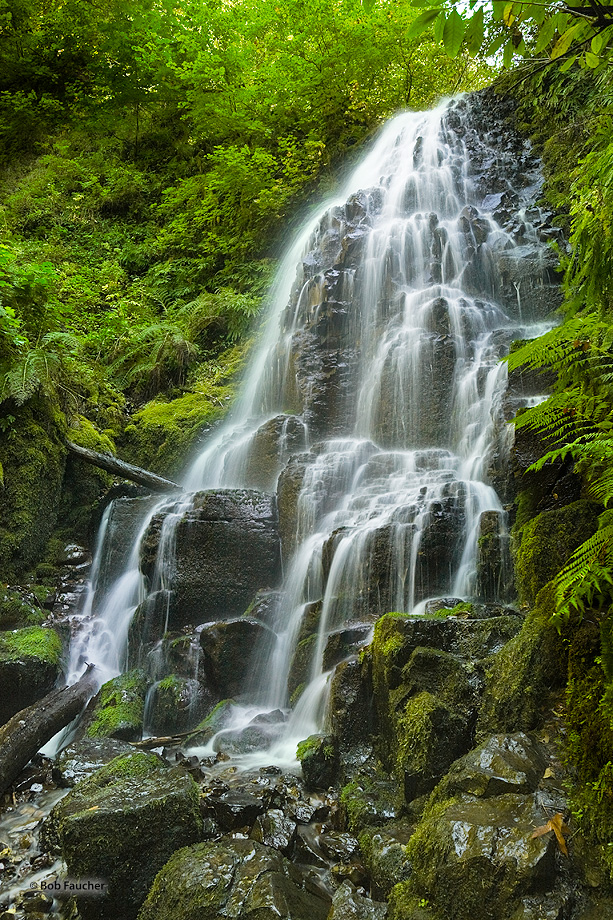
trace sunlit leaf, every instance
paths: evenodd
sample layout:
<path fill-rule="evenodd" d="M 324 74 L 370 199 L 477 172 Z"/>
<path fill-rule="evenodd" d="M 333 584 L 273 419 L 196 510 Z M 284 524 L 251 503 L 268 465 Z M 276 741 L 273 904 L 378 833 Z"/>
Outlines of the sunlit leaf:
<path fill-rule="evenodd" d="M 440 9 L 429 9 L 421 13 L 408 29 L 406 35 L 407 38 L 415 38 L 424 32 L 434 21 L 440 14 Z"/>
<path fill-rule="evenodd" d="M 444 11 L 441 11 L 438 18 L 434 21 L 434 27 L 433 32 L 435 42 L 441 42 L 443 38 L 443 33 L 446 20 L 446 16 Z"/>
<path fill-rule="evenodd" d="M 506 69 L 511 66 L 514 50 L 512 40 L 508 40 L 504 47 L 503 56 L 503 63 Z"/>
<path fill-rule="evenodd" d="M 455 58 L 459 52 L 463 39 L 465 28 L 465 22 L 455 9 L 453 9 L 445 22 L 443 33 L 443 42 L 448 55 L 452 58 Z"/>
<path fill-rule="evenodd" d="M 425 9 L 426 8 L 439 7 L 443 4 L 444 0 L 411 0 L 411 6 L 415 8 Z"/>
<path fill-rule="evenodd" d="M 599 66 L 600 60 L 599 55 L 591 51 L 586 51 L 585 56 L 585 62 L 589 68 L 594 69 Z"/>
<path fill-rule="evenodd" d="M 583 27 L 583 23 L 576 23 L 564 32 L 559 38 L 555 44 L 551 52 L 551 59 L 554 60 L 567 52 L 575 38 Z"/>
<path fill-rule="evenodd" d="M 503 20 L 506 26 L 509 27 L 512 25 L 516 18 L 516 17 L 513 11 L 514 4 L 511 2 L 507 3 L 503 11 Z"/>
<path fill-rule="evenodd" d="M 493 21 L 501 21 L 503 18 L 504 11 L 507 4 L 505 0 L 493 0 L 492 4 L 493 16 Z"/>
<path fill-rule="evenodd" d="M 609 30 L 606 30 L 593 36 L 591 43 L 591 49 L 593 53 L 598 55 L 605 46 L 609 38 Z"/>
<path fill-rule="evenodd" d="M 538 54 L 542 53 L 552 40 L 555 33 L 555 23 L 553 17 L 544 22 L 539 32 L 539 33 L 535 48 L 535 53 Z"/>
<path fill-rule="evenodd" d="M 576 56 L 574 55 L 564 61 L 559 67 L 559 72 L 563 73 L 567 72 L 572 67 L 576 60 Z"/>
<path fill-rule="evenodd" d="M 474 14 L 467 25 L 465 37 L 467 48 L 471 55 L 475 55 L 480 49 L 484 40 L 484 11 L 482 6 Z"/>

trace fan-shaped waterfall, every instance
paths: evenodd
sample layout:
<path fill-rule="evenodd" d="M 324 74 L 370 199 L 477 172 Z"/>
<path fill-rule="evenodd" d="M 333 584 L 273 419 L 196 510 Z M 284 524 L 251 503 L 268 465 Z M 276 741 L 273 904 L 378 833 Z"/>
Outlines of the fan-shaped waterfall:
<path fill-rule="evenodd" d="M 186 726 L 211 710 L 222 696 L 222 682 L 209 674 L 211 644 L 217 643 L 227 694 L 233 698 L 212 746 L 269 760 L 293 758 L 297 742 L 323 726 L 329 677 L 336 663 L 364 644 L 377 617 L 390 610 L 418 613 L 435 597 L 505 599 L 505 512 L 495 487 L 509 437 L 503 411 L 507 368 L 499 362 L 513 339 L 527 335 L 524 325 L 539 322 L 548 308 L 549 270 L 542 238 L 543 215 L 533 203 L 540 187 L 538 168 L 527 147 L 505 146 L 500 124 L 485 124 L 478 97 L 445 102 L 429 113 L 403 113 L 388 124 L 338 196 L 310 220 L 282 262 L 259 347 L 246 374 L 241 397 L 227 421 L 211 437 L 185 479 L 186 496 L 119 500 L 104 516 L 89 599 L 72 646 L 72 678 L 92 659 L 105 679 L 136 663 L 147 667 L 154 691 L 165 674 L 179 671 L 190 699 Z M 189 532 L 202 542 L 206 522 L 218 528 L 197 561 L 181 562 Z M 485 535 L 496 542 L 498 569 L 486 578 L 478 555 Z M 259 538 L 268 540 L 261 554 L 241 543 L 250 513 Z M 262 590 L 244 618 L 243 587 Z M 280 525 L 283 578 L 274 548 Z M 223 645 L 219 622 L 238 645 Z M 226 559 L 226 589 L 216 581 Z M 213 574 L 206 555 L 220 554 Z"/>

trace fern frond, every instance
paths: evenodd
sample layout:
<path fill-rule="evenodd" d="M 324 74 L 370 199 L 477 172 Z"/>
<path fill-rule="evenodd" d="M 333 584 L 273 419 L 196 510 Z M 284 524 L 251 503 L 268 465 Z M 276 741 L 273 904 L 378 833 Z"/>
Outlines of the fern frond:
<path fill-rule="evenodd" d="M 601 606 L 605 603 L 610 603 L 611 594 L 613 589 L 613 524 L 606 524 L 577 548 L 555 579 L 556 608 L 553 617 L 558 626 L 570 618 L 573 613 L 582 615 L 588 607 Z"/>

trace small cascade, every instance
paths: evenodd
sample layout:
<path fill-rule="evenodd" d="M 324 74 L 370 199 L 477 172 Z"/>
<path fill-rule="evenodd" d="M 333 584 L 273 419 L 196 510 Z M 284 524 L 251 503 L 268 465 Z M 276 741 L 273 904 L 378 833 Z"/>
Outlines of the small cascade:
<path fill-rule="evenodd" d="M 171 674 L 179 677 L 191 724 L 225 698 L 233 700 L 208 747 L 243 756 L 244 762 L 293 760 L 297 741 L 322 728 L 333 667 L 368 641 L 376 618 L 388 611 L 421 612 L 430 599 L 444 597 L 506 600 L 506 516 L 495 483 L 508 443 L 503 404 L 507 369 L 500 362 L 513 339 L 530 335 L 530 324 L 542 321 L 554 303 L 552 270 L 539 230 L 546 220 L 534 203 L 541 185 L 537 162 L 519 139 L 504 146 L 502 129 L 478 95 L 444 103 L 430 113 L 406 113 L 389 122 L 336 201 L 325 205 L 309 222 L 283 260 L 258 349 L 231 417 L 212 437 L 185 477 L 186 497 L 161 501 L 120 499 L 104 515 L 90 595 L 73 648 L 70 671 L 75 678 L 86 659 L 99 664 L 106 678 L 138 663 L 149 671 L 148 721 Z M 484 537 L 495 543 L 496 570 L 479 562 Z M 132 520 L 116 547 L 113 522 Z"/>

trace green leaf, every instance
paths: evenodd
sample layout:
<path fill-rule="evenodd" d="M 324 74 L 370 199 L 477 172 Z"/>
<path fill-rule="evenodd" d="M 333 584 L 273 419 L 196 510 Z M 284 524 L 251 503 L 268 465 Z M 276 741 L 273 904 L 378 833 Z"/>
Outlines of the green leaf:
<path fill-rule="evenodd" d="M 555 33 L 555 22 L 553 17 L 544 22 L 538 34 L 538 38 L 535 47 L 535 54 L 539 54 L 542 53 L 552 40 Z"/>
<path fill-rule="evenodd" d="M 558 68 L 560 73 L 564 73 L 570 70 L 576 59 L 575 54 L 564 61 Z"/>
<path fill-rule="evenodd" d="M 443 31 L 443 42 L 448 55 L 452 58 L 455 58 L 459 52 L 463 38 L 465 29 L 465 25 L 464 21 L 457 11 L 453 9 L 447 19 Z"/>
<path fill-rule="evenodd" d="M 591 49 L 594 54 L 598 55 L 605 46 L 609 38 L 609 31 L 608 29 L 595 35 L 594 35 L 591 41 Z"/>
<path fill-rule="evenodd" d="M 589 68 L 594 69 L 599 66 L 600 62 L 599 55 L 590 51 L 586 51 L 585 56 L 585 62 Z"/>
<path fill-rule="evenodd" d="M 419 15 L 417 19 L 413 22 L 407 31 L 406 36 L 408 39 L 417 37 L 425 31 L 434 21 L 440 14 L 440 9 L 428 9 Z"/>
<path fill-rule="evenodd" d="M 473 15 L 468 24 L 465 35 L 468 52 L 472 55 L 477 54 L 483 44 L 484 38 L 484 11 L 482 6 Z"/>
<path fill-rule="evenodd" d="M 365 12 L 369 13 L 373 8 L 375 3 L 375 0 L 362 0 L 362 5 L 365 11 Z"/>
<path fill-rule="evenodd" d="M 493 0 L 492 4 L 493 14 L 493 21 L 502 21 L 504 12 L 506 5 L 506 0 Z"/>
<path fill-rule="evenodd" d="M 443 4 L 444 0 L 411 0 L 410 6 L 421 9 L 428 8 L 439 7 Z"/>
<path fill-rule="evenodd" d="M 583 29 L 583 23 L 576 23 L 563 33 L 555 44 L 551 52 L 551 59 L 554 60 L 566 53 L 570 47 L 573 41 L 581 29 Z"/>
<path fill-rule="evenodd" d="M 515 21 L 516 17 L 513 11 L 514 3 L 510 2 L 505 5 L 503 12 L 503 21 L 507 27 L 510 27 L 513 23 Z"/>
<path fill-rule="evenodd" d="M 434 21 L 434 27 L 433 32 L 435 42 L 441 42 L 443 38 L 443 33 L 446 20 L 446 16 L 444 11 L 441 11 L 438 18 Z"/>
<path fill-rule="evenodd" d="M 514 50 L 515 50 L 511 38 L 506 43 L 504 48 L 503 55 L 503 63 L 505 68 L 509 68 L 511 66 Z"/>

